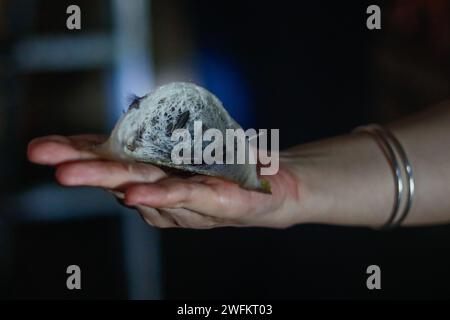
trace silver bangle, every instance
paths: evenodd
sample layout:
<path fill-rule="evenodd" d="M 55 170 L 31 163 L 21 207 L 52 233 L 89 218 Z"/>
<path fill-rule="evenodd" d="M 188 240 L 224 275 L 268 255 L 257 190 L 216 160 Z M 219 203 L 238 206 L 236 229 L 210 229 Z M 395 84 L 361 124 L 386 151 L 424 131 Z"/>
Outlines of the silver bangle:
<path fill-rule="evenodd" d="M 374 138 L 386 157 L 392 169 L 395 181 L 395 193 L 393 210 L 388 220 L 380 229 L 392 229 L 401 225 L 401 224 L 405 219 L 411 208 L 415 190 L 415 182 L 412 167 L 402 146 L 393 134 L 388 130 L 376 124 L 372 124 L 356 128 L 354 132 L 362 132 L 370 134 Z"/>

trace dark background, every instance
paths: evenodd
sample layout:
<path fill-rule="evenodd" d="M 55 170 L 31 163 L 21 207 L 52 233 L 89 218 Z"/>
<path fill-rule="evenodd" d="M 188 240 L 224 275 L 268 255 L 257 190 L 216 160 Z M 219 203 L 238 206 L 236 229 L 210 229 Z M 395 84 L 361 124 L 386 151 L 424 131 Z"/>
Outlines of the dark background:
<path fill-rule="evenodd" d="M 200 83 L 218 95 L 233 116 L 246 127 L 280 128 L 280 143 L 282 148 L 334 135 L 347 133 L 359 124 L 391 121 L 450 97 L 450 7 L 448 1 L 388 1 L 384 2 L 292 1 L 171 1 L 152 1 L 150 6 L 151 48 L 155 83 L 192 80 Z M 2 1 L 0 5 L 0 84 L 3 210 L 0 231 L 1 257 L 0 296 L 7 298 L 147 298 L 130 294 L 130 282 L 126 268 L 127 248 L 123 243 L 123 219 L 118 206 L 104 205 L 81 215 L 65 214 L 74 210 L 70 202 L 62 207 L 59 218 L 34 219 L 33 204 L 17 206 L 22 194 L 52 183 L 53 169 L 37 167 L 28 163 L 25 157 L 26 144 L 33 137 L 52 133 L 108 132 L 108 90 L 101 90 L 108 81 L 108 64 L 87 68 L 58 71 L 41 69 L 23 72 L 16 62 L 17 45 L 22 39 L 44 34 L 63 34 L 69 37 L 95 32 L 116 32 L 110 17 L 112 7 L 110 1 L 72 1 L 82 8 L 82 30 L 74 33 L 65 29 L 65 8 L 72 3 L 47 1 Z M 158 250 L 159 298 L 284 298 L 288 299 L 335 298 L 450 298 L 450 226 L 402 229 L 391 232 L 378 232 L 367 229 L 311 225 L 302 225 L 283 230 L 227 228 L 207 231 L 189 230 L 160 230 L 158 236 L 159 242 L 142 250 Z M 83 290 L 73 293 L 65 288 L 65 268 L 74 261 L 83 269 Z M 372 264 L 380 265 L 382 273 L 382 291 L 369 291 L 366 287 L 366 268 Z M 382 30 L 366 29 L 366 9 L 369 4 L 379 4 L 382 12 Z M 52 207 L 52 196 L 46 205 Z M 79 202 L 87 201 L 80 195 Z"/>

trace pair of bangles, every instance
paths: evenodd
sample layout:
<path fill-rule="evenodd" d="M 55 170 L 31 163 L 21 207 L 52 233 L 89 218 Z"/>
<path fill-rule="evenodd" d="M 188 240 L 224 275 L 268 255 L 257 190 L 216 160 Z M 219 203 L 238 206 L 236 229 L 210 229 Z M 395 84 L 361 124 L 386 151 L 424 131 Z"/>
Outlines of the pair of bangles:
<path fill-rule="evenodd" d="M 415 182 L 412 168 L 405 151 L 401 144 L 393 134 L 388 130 L 377 124 L 369 124 L 371 125 L 362 126 L 355 129 L 354 132 L 361 132 L 369 134 L 374 138 L 379 146 L 382 150 L 389 163 L 392 170 L 395 182 L 395 193 L 393 210 L 389 218 L 380 229 L 392 229 L 401 225 L 407 216 L 411 208 L 415 190 Z"/>

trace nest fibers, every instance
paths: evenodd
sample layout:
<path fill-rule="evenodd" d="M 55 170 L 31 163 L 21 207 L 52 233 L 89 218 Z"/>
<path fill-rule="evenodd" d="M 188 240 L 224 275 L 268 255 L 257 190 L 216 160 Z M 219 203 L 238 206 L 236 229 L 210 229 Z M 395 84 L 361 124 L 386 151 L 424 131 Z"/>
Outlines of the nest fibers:
<path fill-rule="evenodd" d="M 198 163 L 195 158 L 190 164 L 173 162 L 171 157 L 173 148 L 180 142 L 171 138 L 176 129 L 184 129 L 194 137 L 194 125 L 200 122 L 202 131 L 212 128 L 219 130 L 225 138 L 227 129 L 242 129 L 238 123 L 231 118 L 218 98 L 205 89 L 191 83 L 176 82 L 165 85 L 142 97 L 135 97 L 128 109 L 116 125 L 107 141 L 93 149 L 97 153 L 105 158 L 123 161 L 134 161 L 147 163 L 163 167 L 177 169 L 187 172 L 220 177 L 237 183 L 245 188 L 266 192 L 271 192 L 267 182 L 259 179 L 256 170 L 256 165 L 247 161 L 243 164 L 231 163 L 218 163 L 206 164 L 202 162 Z M 202 152 L 210 142 L 201 141 Z M 191 150 L 195 149 L 194 143 L 198 143 L 191 139 Z M 246 147 L 249 141 L 246 137 Z M 225 154 L 231 150 L 225 150 Z"/>

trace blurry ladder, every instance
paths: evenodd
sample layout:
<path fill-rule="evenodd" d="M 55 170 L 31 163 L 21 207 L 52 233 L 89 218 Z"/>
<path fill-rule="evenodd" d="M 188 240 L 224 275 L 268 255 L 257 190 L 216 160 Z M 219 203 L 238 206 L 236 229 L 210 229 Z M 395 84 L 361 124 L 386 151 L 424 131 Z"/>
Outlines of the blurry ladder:
<path fill-rule="evenodd" d="M 101 68 L 107 73 L 109 80 L 105 87 L 108 93 L 109 122 L 111 128 L 120 115 L 125 104 L 126 95 L 131 92 L 138 94 L 144 94 L 152 87 L 153 83 L 152 55 L 150 51 L 150 0 L 125 1 L 121 0 L 111 0 L 111 9 L 113 28 L 111 34 L 92 34 L 68 36 L 38 36 L 18 41 L 14 49 L 14 54 L 20 73 L 26 73 L 40 71 L 62 71 Z M 136 212 L 124 208 L 120 208 L 123 229 L 122 238 L 124 251 L 123 256 L 128 286 L 127 290 L 129 299 L 161 299 L 161 273 L 159 232 L 145 224 Z M 34 201 L 49 201 L 47 208 L 52 206 L 51 200 L 57 197 L 51 194 L 58 191 L 50 189 L 43 190 L 31 190 L 25 198 L 35 193 L 48 193 L 47 197 L 38 196 Z M 33 210 L 36 214 L 31 219 L 51 219 L 52 215 L 44 214 L 39 217 L 39 210 Z M 27 1 L 23 2 L 17 1 L 31 11 L 34 2 Z M 84 192 L 91 192 L 91 190 L 80 191 L 73 193 L 67 192 L 67 198 L 72 194 L 77 197 Z M 79 215 L 89 215 L 84 211 L 78 210 Z M 61 209 L 57 217 L 61 218 L 60 214 L 65 211 Z M 27 200 L 20 203 L 29 203 Z"/>

